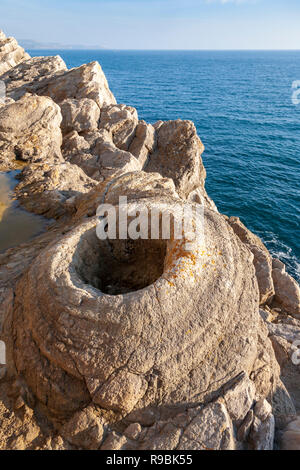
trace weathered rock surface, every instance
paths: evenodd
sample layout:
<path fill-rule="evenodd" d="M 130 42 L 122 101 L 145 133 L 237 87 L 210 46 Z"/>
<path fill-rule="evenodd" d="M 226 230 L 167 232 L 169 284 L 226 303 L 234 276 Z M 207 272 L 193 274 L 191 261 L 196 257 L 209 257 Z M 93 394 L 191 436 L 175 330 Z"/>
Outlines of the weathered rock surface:
<path fill-rule="evenodd" d="M 253 405 L 256 394 L 256 390 L 254 384 L 244 372 L 236 382 L 231 386 L 229 390 L 225 392 L 224 397 L 225 403 L 230 416 L 231 420 L 238 425 L 244 420 L 247 414 Z"/>
<path fill-rule="evenodd" d="M 300 449 L 300 419 L 298 416 L 298 418 L 291 422 L 287 427 L 284 432 L 282 436 L 282 440 L 281 445 L 282 450 L 288 450 L 299 451 Z"/>
<path fill-rule="evenodd" d="M 114 258 L 95 234 L 95 220 L 85 222 L 39 257 L 19 284 L 17 296 L 23 299 L 21 304 L 17 304 L 14 315 L 14 332 L 17 346 L 14 352 L 17 370 L 22 374 L 39 399 L 52 411 L 63 414 L 68 409 L 76 409 L 90 401 L 99 402 L 108 409 L 116 410 L 115 400 L 121 396 L 119 370 L 122 369 L 123 383 L 130 382 L 134 375 L 138 385 L 124 389 L 131 410 L 159 403 L 198 402 L 212 396 L 225 383 L 243 370 L 251 372 L 256 353 L 258 321 L 257 294 L 251 256 L 236 237 L 232 237 L 224 219 L 218 213 L 206 211 L 206 247 L 195 244 L 191 254 L 186 252 L 180 243 L 155 241 L 112 243 Z M 105 203 L 115 203 L 125 186 L 133 185 L 132 196 L 128 190 L 128 200 L 136 199 L 145 189 L 138 184 L 139 174 L 132 174 L 119 179 L 105 190 Z M 141 268 L 139 261 L 141 255 L 148 269 Z M 224 375 L 229 363 L 231 372 Z M 130 411 L 126 404 L 122 414 Z M 45 357 L 49 366 L 45 367 Z"/>
<path fill-rule="evenodd" d="M 179 442 L 178 450 L 234 450 L 235 448 L 234 438 L 232 425 L 227 411 L 224 405 L 220 403 L 214 403 L 216 404 L 209 405 L 194 419 L 184 432 Z"/>
<path fill-rule="evenodd" d="M 187 198 L 191 192 L 198 188 L 203 188 L 206 174 L 202 161 L 201 156 L 204 150 L 204 146 L 198 136 L 194 124 L 189 121 L 179 121 L 171 121 L 164 123 L 156 130 L 157 136 L 157 149 L 152 155 L 146 167 L 146 172 L 158 172 L 164 177 L 173 179 L 178 192 L 182 197 Z"/>
<path fill-rule="evenodd" d="M 62 125 L 62 130 L 65 135 L 73 131 L 82 132 L 86 132 L 96 130 L 98 126 L 100 115 L 100 110 L 96 102 L 87 98 L 85 98 L 80 100 L 68 99 L 62 102 L 60 106 L 63 118 Z"/>
<path fill-rule="evenodd" d="M 0 108 L 0 169 L 7 170 L 16 166 L 20 161 L 25 162 L 46 162 L 63 161 L 60 148 L 62 143 L 62 137 L 60 127 L 62 119 L 60 109 L 50 98 L 27 95 L 18 101 L 5 107 Z"/>
<path fill-rule="evenodd" d="M 104 434 L 103 421 L 97 414 L 96 410 L 92 407 L 88 407 L 83 410 L 78 412 L 67 422 L 63 426 L 60 430 L 60 434 L 69 442 L 73 445 L 81 449 L 92 450 L 98 450 L 102 442 Z"/>
<path fill-rule="evenodd" d="M 104 129 L 111 133 L 113 141 L 117 148 L 121 150 L 128 150 L 130 145 L 133 140 L 135 136 L 135 132 L 138 124 L 138 115 L 136 109 L 125 105 L 113 105 L 103 109 L 101 113 L 100 129 Z"/>
<path fill-rule="evenodd" d="M 125 174 L 129 172 L 141 171 L 141 163 L 129 152 L 118 149 L 112 141 L 111 134 L 105 130 L 86 134 L 85 137 L 77 135 L 76 130 L 65 137 L 64 141 L 63 152 L 66 160 L 78 166 L 90 177 L 100 182 L 106 180 L 117 172 Z"/>
<path fill-rule="evenodd" d="M 269 451 L 274 449 L 275 430 L 275 420 L 273 415 L 270 415 L 264 422 L 260 421 L 257 417 L 254 418 L 254 422 L 252 427 L 251 436 L 251 440 L 253 444 L 253 450 L 265 451 Z"/>
<path fill-rule="evenodd" d="M 37 163 L 29 166 L 24 169 L 19 177 L 21 180 L 16 189 L 16 193 L 19 201 L 28 211 L 51 218 L 58 218 L 64 215 L 73 213 L 76 208 L 76 198 L 81 195 L 88 192 L 96 186 L 97 182 L 89 178 L 78 166 L 65 162 L 66 163 L 54 164 Z"/>
<path fill-rule="evenodd" d="M 35 93 L 38 89 L 41 83 L 50 78 L 61 74 L 67 71 L 67 67 L 61 56 L 55 56 L 53 57 L 39 57 L 29 58 L 17 65 L 1 76 L 1 80 L 5 82 L 7 96 L 15 100 L 19 99 L 28 92 Z"/>
<path fill-rule="evenodd" d="M 0 70 L 9 96 L 0 104 L 0 169 L 7 170 L 25 163 L 15 195 L 26 210 L 55 219 L 43 235 L 0 255 L 0 337 L 6 344 L 6 365 L 0 369 L 0 445 L 7 449 L 197 450 L 270 449 L 282 439 L 282 447 L 296 446 L 298 427 L 292 424 L 300 407 L 299 366 L 291 360 L 297 349 L 295 345 L 300 331 L 299 310 L 299 286 L 288 276 L 282 263 L 272 258 L 264 244 L 237 219 L 221 215 L 205 190 L 205 171 L 201 157 L 204 148 L 191 121 L 158 122 L 153 126 L 139 119 L 135 108 L 116 103 L 99 64 L 95 62 L 68 71 L 61 57 L 30 58 L 0 32 Z M 191 241 L 186 226 L 183 240 L 177 240 L 171 235 L 136 239 L 109 236 L 107 241 L 96 236 L 97 208 L 101 203 L 115 206 L 117 222 L 121 220 L 120 196 L 126 196 L 131 208 L 147 207 L 151 216 L 159 213 L 159 223 L 176 207 L 175 221 L 183 207 L 198 211 L 199 222 L 203 209 L 204 235 Z M 155 224 L 148 216 L 148 236 Z M 139 225 L 131 213 L 129 222 Z"/>
<path fill-rule="evenodd" d="M 288 313 L 295 316 L 295 317 L 300 318 L 300 288 L 297 282 L 287 273 L 284 265 L 275 261 L 274 268 L 272 272 L 273 279 L 275 288 L 275 301 Z"/>
<path fill-rule="evenodd" d="M 30 58 L 29 54 L 26 53 L 23 48 L 18 45 L 17 41 L 13 38 L 7 38 L 4 33 L 0 29 L 0 78 L 6 72 L 20 63 Z"/>
<path fill-rule="evenodd" d="M 147 163 L 150 156 L 155 150 L 156 142 L 156 138 L 155 131 L 154 127 L 150 124 L 148 124 L 144 121 L 139 121 L 139 122 L 136 128 L 135 136 L 128 150 L 138 159 L 143 169 Z"/>
<path fill-rule="evenodd" d="M 260 239 L 246 228 L 244 224 L 236 217 L 231 217 L 228 221 L 230 225 L 236 234 L 241 240 L 250 249 L 254 256 L 254 265 L 256 270 L 256 274 L 260 292 L 260 305 L 265 304 L 268 300 L 272 299 L 275 293 L 272 274 L 272 257 Z"/>

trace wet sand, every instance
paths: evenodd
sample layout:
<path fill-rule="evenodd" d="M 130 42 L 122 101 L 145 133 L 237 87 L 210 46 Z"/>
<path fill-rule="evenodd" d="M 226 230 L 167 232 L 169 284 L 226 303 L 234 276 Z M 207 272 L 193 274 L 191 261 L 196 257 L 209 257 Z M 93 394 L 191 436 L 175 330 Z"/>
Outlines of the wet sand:
<path fill-rule="evenodd" d="M 19 207 L 17 201 L 14 200 L 14 189 L 18 182 L 15 177 L 19 171 L 11 171 L 13 172 L 0 173 L 0 252 L 26 242 L 43 231 L 47 222 L 44 218 L 37 216 L 26 211 Z"/>

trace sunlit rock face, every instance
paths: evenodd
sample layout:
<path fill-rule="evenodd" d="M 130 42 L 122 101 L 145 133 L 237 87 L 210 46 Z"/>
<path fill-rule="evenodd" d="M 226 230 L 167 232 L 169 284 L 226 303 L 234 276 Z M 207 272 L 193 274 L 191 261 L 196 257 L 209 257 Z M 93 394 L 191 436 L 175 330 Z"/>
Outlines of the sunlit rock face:
<path fill-rule="evenodd" d="M 22 47 L 20 47 L 15 39 L 11 37 L 7 38 L 4 33 L 0 29 L 0 77 L 6 72 L 14 67 L 20 63 L 24 62 L 26 60 L 30 59 L 30 55 L 26 53 Z"/>
<path fill-rule="evenodd" d="M 96 233 L 96 219 L 81 223 L 78 227 L 43 252 L 18 284 L 16 308 L 14 313 L 15 361 L 17 369 L 37 396 L 51 411 L 62 414 L 76 410 L 90 402 L 125 415 L 134 410 L 153 405 L 205 401 L 242 370 L 250 372 L 256 355 L 258 320 L 258 294 L 251 254 L 235 236 L 222 216 L 215 212 L 205 210 L 205 238 L 194 241 L 189 252 L 185 247 L 186 240 L 98 240 Z M 163 180 L 157 175 L 145 194 L 146 174 L 132 174 L 118 179 L 107 188 L 104 194 L 105 203 L 116 203 L 126 184 L 129 201 L 142 201 L 151 208 L 164 202 L 182 204 L 174 190 L 163 192 Z"/>
<path fill-rule="evenodd" d="M 299 287 L 278 260 L 274 260 L 261 241 L 236 218 L 221 215 L 205 189 L 206 172 L 201 157 L 204 147 L 192 122 L 180 120 L 150 124 L 140 120 L 136 108 L 116 103 L 100 65 L 95 62 L 69 70 L 60 56 L 31 58 L 13 41 L 0 32 L 0 79 L 5 87 L 6 98 L 0 102 L 0 169 L 4 171 L 23 166 L 14 195 L 25 210 L 51 218 L 49 230 L 33 240 L 0 255 L 0 340 L 5 342 L 7 364 L 0 367 L 0 380 L 7 380 L 0 388 L 0 448 L 79 449 L 126 450 L 273 449 L 276 430 L 287 415 L 294 417 L 299 406 L 298 368 L 290 360 L 299 327 Z M 99 238 L 99 206 L 108 205 L 114 210 L 116 223 L 120 223 L 124 207 L 120 199 L 126 197 L 130 207 L 147 209 L 144 237 L 120 236 L 120 229 L 114 236 L 104 224 L 107 237 Z M 175 238 L 173 230 L 183 208 L 193 212 L 189 222 L 202 222 L 199 236 L 191 239 L 191 228 L 184 225 L 181 239 Z M 34 415 L 50 420 L 56 431 L 46 438 Z M 170 217 L 170 234 L 153 237 L 151 231 Z M 130 213 L 129 224 L 141 230 L 142 221 Z M 283 445 L 292 433 L 295 439 L 296 428 L 288 428 Z M 17 438 L 12 441 L 4 429 L 12 429 Z M 0 214 L 6 210 L 5 199 Z"/>

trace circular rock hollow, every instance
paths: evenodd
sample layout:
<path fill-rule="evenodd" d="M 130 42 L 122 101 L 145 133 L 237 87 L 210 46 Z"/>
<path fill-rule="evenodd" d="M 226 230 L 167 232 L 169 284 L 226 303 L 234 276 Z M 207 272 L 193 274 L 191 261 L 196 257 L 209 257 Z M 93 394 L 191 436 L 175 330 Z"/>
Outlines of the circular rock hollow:
<path fill-rule="evenodd" d="M 98 289 L 104 294 L 113 295 L 125 294 L 140 290 L 152 284 L 160 278 L 164 271 L 164 261 L 166 256 L 167 242 L 162 240 L 100 240 L 96 235 L 95 227 L 82 235 L 80 241 L 74 254 L 73 265 L 78 275 L 84 282 Z"/>

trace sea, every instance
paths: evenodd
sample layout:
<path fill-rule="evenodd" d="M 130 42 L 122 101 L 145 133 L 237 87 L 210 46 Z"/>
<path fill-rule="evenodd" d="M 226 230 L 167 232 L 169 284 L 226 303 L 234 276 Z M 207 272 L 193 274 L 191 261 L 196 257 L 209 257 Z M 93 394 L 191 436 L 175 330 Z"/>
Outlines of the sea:
<path fill-rule="evenodd" d="M 195 123 L 198 133 L 206 148 L 203 158 L 207 173 L 206 190 L 217 205 L 219 211 L 230 216 L 239 216 L 249 229 L 261 237 L 272 254 L 283 261 L 292 275 L 300 282 L 300 248 L 299 244 L 300 226 L 300 98 L 295 87 L 300 86 L 300 51 L 115 51 L 36 50 L 28 52 L 33 56 L 60 55 L 70 69 L 92 61 L 99 61 L 107 77 L 110 87 L 118 101 L 137 108 L 140 118 L 152 123 L 161 120 L 188 119 Z"/>

